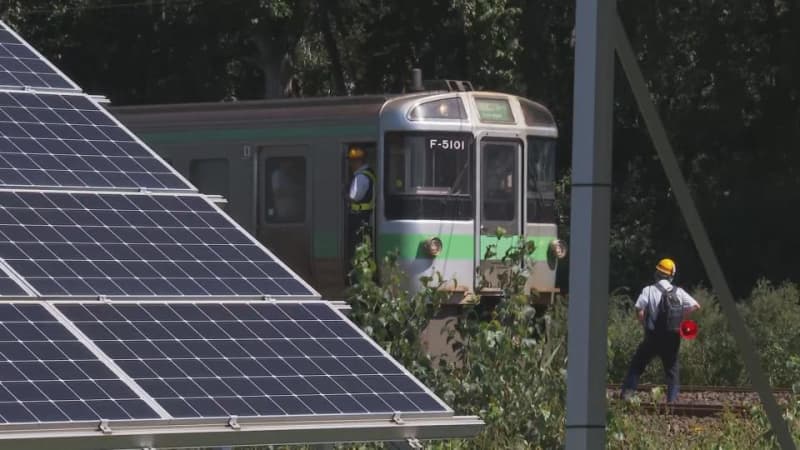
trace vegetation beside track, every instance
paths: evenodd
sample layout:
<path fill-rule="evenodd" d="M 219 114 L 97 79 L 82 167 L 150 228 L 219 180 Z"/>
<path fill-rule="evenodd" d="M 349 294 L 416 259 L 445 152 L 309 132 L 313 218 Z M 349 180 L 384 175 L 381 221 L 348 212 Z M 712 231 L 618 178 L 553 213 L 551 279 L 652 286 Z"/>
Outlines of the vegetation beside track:
<path fill-rule="evenodd" d="M 399 288 L 403 276 L 392 255 L 381 260 L 380 283 L 376 264 L 369 259 L 371 249 L 366 244 L 358 249 L 355 264 L 356 282 L 350 291 L 351 318 L 382 346 L 454 408 L 458 415 L 480 415 L 487 427 L 476 439 L 426 443 L 428 449 L 544 449 L 563 448 L 566 351 L 566 303 L 563 298 L 548 309 L 533 307 L 522 289 L 527 274 L 521 270 L 504 279 L 506 300 L 490 310 L 477 305 L 466 307 L 454 326 L 464 338 L 451 341 L 460 358 L 453 363 L 426 353 L 419 336 L 444 299 L 437 287 L 448 280 L 423 279 L 426 288 L 414 296 Z M 607 430 L 607 449 L 689 448 L 704 449 L 776 448 L 766 418 L 759 405 L 752 406 L 743 416 L 732 411 L 719 417 L 689 417 L 648 412 L 663 401 L 664 388 L 656 386 L 630 404 L 609 403 Z M 754 331 L 764 364 L 775 386 L 794 386 L 785 415 L 796 439 L 800 442 L 800 399 L 797 395 L 800 379 L 800 308 L 796 284 L 774 285 L 761 281 L 739 308 Z M 747 378 L 730 335 L 713 297 L 704 288 L 691 291 L 705 307 L 697 317 L 701 332 L 694 341 L 684 341 L 681 355 L 683 380 L 686 384 L 723 385 L 746 384 Z M 632 314 L 632 296 L 614 294 L 610 312 L 608 381 L 618 384 L 641 333 Z M 656 360 L 643 378 L 643 383 L 661 383 L 660 365 Z M 362 450 L 387 447 L 374 444 L 350 444 L 337 447 Z M 530 249 L 519 248 L 506 255 L 509 260 L 522 260 Z"/>
<path fill-rule="evenodd" d="M 418 337 L 443 299 L 437 287 L 448 280 L 425 279 L 426 289 L 414 296 L 397 288 L 403 276 L 391 255 L 380 262 L 382 283 L 376 283 L 376 265 L 369 260 L 369 246 L 359 248 L 355 268 L 358 281 L 351 291 L 352 318 L 460 414 L 478 414 L 487 422 L 486 430 L 475 440 L 437 443 L 430 448 L 455 449 L 516 448 L 558 448 L 563 446 L 566 352 L 566 303 L 563 298 L 548 309 L 531 307 L 530 297 L 521 290 L 528 273 L 520 270 L 505 278 L 504 289 L 507 299 L 492 310 L 475 306 L 466 307 L 455 325 L 464 339 L 452 342 L 460 357 L 458 363 L 447 362 L 426 354 Z M 697 418 L 641 414 L 634 408 L 611 405 L 608 414 L 608 448 L 744 448 L 736 444 L 747 443 L 747 448 L 770 448 L 774 446 L 767 421 L 759 406 L 752 407 L 743 417 L 732 412 L 719 418 Z M 800 336 L 800 310 L 798 286 L 790 283 L 775 286 L 762 280 L 740 304 L 740 311 L 753 332 L 765 367 L 774 386 L 800 387 Z M 705 308 L 695 317 L 701 328 L 696 340 L 683 342 L 681 351 L 682 379 L 687 384 L 718 385 L 747 385 L 747 377 L 736 347 L 714 297 L 706 289 L 691 290 Z M 608 382 L 618 383 L 625 371 L 632 352 L 642 335 L 632 313 L 633 296 L 617 293 L 611 297 Z M 786 413 L 796 437 L 800 441 L 800 398 L 793 395 Z M 658 383 L 662 381 L 659 362 L 654 361 L 642 382 Z M 663 401 L 663 390 L 657 388 L 640 399 L 650 404 Z M 509 261 L 521 261 L 531 249 L 518 248 L 505 255 Z"/>

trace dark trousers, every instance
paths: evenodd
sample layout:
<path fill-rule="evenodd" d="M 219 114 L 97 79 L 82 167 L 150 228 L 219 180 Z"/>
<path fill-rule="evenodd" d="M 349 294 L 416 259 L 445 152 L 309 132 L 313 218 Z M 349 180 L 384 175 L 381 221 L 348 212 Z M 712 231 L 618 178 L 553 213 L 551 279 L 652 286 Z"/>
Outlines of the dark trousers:
<path fill-rule="evenodd" d="M 659 356 L 662 362 L 667 385 L 667 402 L 676 402 L 679 392 L 679 360 L 678 356 L 681 337 L 676 333 L 657 333 L 646 330 L 644 339 L 638 347 L 631 361 L 628 372 L 622 387 L 622 395 L 625 396 L 636 389 L 640 377 L 650 362 L 655 356 Z"/>

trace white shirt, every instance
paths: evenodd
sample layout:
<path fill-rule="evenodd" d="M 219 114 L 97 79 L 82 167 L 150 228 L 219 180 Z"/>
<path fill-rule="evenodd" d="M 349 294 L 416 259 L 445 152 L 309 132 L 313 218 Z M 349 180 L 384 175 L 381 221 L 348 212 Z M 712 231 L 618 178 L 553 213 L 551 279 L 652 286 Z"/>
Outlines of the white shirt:
<path fill-rule="evenodd" d="M 642 291 L 636 302 L 635 306 L 637 310 L 645 310 L 645 317 L 656 317 L 658 308 L 662 298 L 662 291 L 655 285 L 660 284 L 662 288 L 667 289 L 673 286 L 668 280 L 661 279 L 655 284 L 646 286 Z M 688 310 L 700 304 L 684 290 L 680 287 L 676 287 L 676 293 L 677 297 L 682 303 L 684 310 Z"/>
<path fill-rule="evenodd" d="M 368 167 L 368 165 L 364 165 L 356 171 L 350 186 L 349 196 L 351 201 L 356 202 L 362 202 L 366 201 L 365 197 L 369 189 L 371 181 L 368 176 L 363 173 Z"/>

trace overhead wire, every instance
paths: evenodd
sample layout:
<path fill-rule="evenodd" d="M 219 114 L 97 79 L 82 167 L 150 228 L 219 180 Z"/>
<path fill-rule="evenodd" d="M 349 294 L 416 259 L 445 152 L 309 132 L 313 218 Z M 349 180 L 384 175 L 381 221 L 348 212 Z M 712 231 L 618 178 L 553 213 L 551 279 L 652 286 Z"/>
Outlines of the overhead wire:
<path fill-rule="evenodd" d="M 94 11 L 131 8 L 147 7 L 176 6 L 181 6 L 193 3 L 199 4 L 207 2 L 205 0 L 140 0 L 127 2 L 102 4 L 86 5 L 63 5 L 60 10 L 83 11 Z M 24 10 L 22 14 L 38 14 L 51 13 L 57 8 L 51 7 L 49 8 L 33 8 Z M 224 3 L 229 3 L 236 0 L 223 0 Z"/>

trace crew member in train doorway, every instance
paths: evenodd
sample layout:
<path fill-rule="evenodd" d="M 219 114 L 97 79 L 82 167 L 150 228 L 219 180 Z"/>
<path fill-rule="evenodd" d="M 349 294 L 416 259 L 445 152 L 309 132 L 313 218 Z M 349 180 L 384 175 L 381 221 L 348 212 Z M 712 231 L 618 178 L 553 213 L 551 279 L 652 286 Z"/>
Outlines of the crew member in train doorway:
<path fill-rule="evenodd" d="M 375 197 L 375 183 L 376 177 L 374 172 L 366 162 L 367 156 L 366 152 L 362 147 L 352 146 L 348 149 L 347 158 L 352 175 L 348 195 L 349 203 L 348 232 L 348 266 L 351 270 L 352 260 L 355 254 L 356 247 L 363 242 L 365 236 L 372 239 L 372 233 L 374 217 Z"/>
<path fill-rule="evenodd" d="M 699 303 L 684 290 L 672 284 L 676 271 L 676 265 L 672 259 L 661 259 L 656 267 L 654 284 L 644 287 L 635 304 L 637 318 L 644 328 L 644 337 L 633 356 L 627 375 L 623 383 L 621 395 L 623 399 L 629 398 L 636 389 L 640 377 L 649 363 L 655 356 L 659 356 L 662 362 L 667 385 L 667 402 L 672 403 L 676 401 L 679 393 L 679 349 L 681 338 L 679 332 L 680 322 L 700 308 Z"/>

